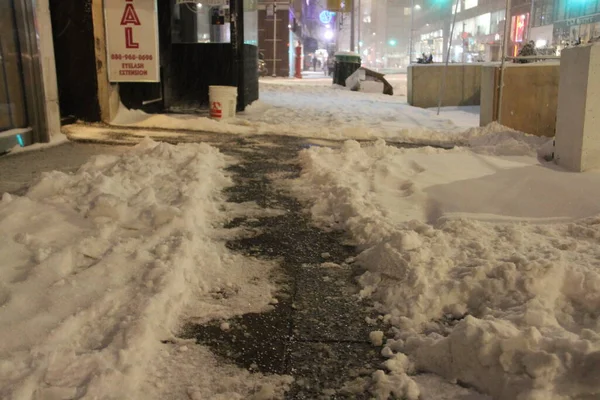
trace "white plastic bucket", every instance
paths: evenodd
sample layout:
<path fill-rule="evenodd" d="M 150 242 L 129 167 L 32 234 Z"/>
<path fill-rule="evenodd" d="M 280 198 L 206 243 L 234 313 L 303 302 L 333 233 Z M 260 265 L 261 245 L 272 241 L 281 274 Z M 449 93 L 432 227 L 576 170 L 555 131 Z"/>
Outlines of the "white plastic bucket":
<path fill-rule="evenodd" d="M 219 120 L 235 117 L 236 113 L 237 97 L 237 87 L 227 86 L 209 86 L 209 91 L 210 113 L 211 118 Z"/>

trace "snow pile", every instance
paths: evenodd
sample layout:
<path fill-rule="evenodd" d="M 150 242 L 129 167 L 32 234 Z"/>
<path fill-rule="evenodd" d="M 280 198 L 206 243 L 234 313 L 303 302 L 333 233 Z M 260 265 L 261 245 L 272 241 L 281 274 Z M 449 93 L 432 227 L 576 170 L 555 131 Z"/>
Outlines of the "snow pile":
<path fill-rule="evenodd" d="M 313 215 L 320 224 L 329 228 L 346 230 L 363 250 L 356 261 L 368 270 L 360 278 L 361 296 L 373 298 L 378 310 L 391 325 L 391 338 L 382 352 L 388 356 L 408 355 L 416 371 L 427 371 L 473 386 L 497 399 L 515 400 L 561 399 L 590 399 L 600 397 L 600 384 L 597 373 L 600 369 L 600 251 L 597 244 L 600 237 L 600 208 L 581 197 L 583 193 L 596 200 L 599 194 L 591 188 L 600 187 L 600 173 L 574 175 L 541 167 L 535 157 L 515 157 L 532 146 L 528 141 L 513 149 L 511 157 L 492 157 L 461 149 L 446 151 L 428 148 L 411 150 L 391 148 L 381 141 L 368 148 L 350 140 L 341 149 L 311 148 L 299 154 L 304 174 L 290 187 L 301 198 L 311 201 Z M 414 396 L 403 374 L 410 370 L 389 366 L 374 377 L 377 390 L 389 391 L 395 388 L 408 398 Z M 570 187 L 574 179 L 576 184 L 565 200 L 556 200 L 563 192 L 549 193 L 548 188 Z M 530 184 L 531 174 L 548 182 L 542 187 Z M 482 197 L 489 205 L 469 199 L 491 192 L 491 197 Z M 465 218 L 446 211 L 458 205 Z M 540 225 L 521 222 L 539 217 Z M 552 223 L 556 215 L 569 222 Z M 497 201 L 493 195 L 509 192 Z"/>
<path fill-rule="evenodd" d="M 0 322 L 0 397 L 17 399 L 124 398 L 149 398 L 138 389 L 158 352 L 161 340 L 171 339 L 182 314 L 198 318 L 227 317 L 236 313 L 265 309 L 272 296 L 268 276 L 271 266 L 255 260 L 247 260 L 228 252 L 223 243 L 213 239 L 220 234 L 215 227 L 223 219 L 221 190 L 232 183 L 222 170 L 230 162 L 216 149 L 204 144 L 174 146 L 146 140 L 126 154 L 94 157 L 74 174 L 48 173 L 23 197 L 3 194 L 0 208 Z M 219 301 L 216 294 L 228 289 L 232 295 L 228 302 Z"/>
<path fill-rule="evenodd" d="M 224 123 L 205 117 L 198 116 L 190 114 L 148 114 L 140 110 L 129 110 L 121 103 L 117 114 L 111 122 L 112 125 L 145 128 L 159 128 L 179 130 L 204 131 L 220 133 L 243 134 L 249 134 L 254 133 L 254 130 L 248 127 L 228 123 Z"/>
<path fill-rule="evenodd" d="M 502 156 L 529 155 L 534 155 L 540 147 L 548 142 L 548 137 L 540 137 L 519 132 L 503 126 L 494 122 L 485 127 L 469 129 L 461 134 L 457 144 L 461 144 L 469 147 L 479 153 Z"/>

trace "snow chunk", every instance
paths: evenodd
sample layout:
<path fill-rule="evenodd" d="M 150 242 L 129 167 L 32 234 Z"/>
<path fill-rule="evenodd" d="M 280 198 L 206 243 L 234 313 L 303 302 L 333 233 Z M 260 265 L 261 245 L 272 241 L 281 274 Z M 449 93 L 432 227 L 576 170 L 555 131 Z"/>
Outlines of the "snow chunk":
<path fill-rule="evenodd" d="M 380 331 L 371 331 L 369 335 L 371 342 L 374 346 L 382 346 L 383 344 L 384 332 Z"/>
<path fill-rule="evenodd" d="M 223 322 L 222 324 L 221 322 L 220 329 L 223 331 L 229 331 L 231 327 L 229 323 L 227 322 Z"/>

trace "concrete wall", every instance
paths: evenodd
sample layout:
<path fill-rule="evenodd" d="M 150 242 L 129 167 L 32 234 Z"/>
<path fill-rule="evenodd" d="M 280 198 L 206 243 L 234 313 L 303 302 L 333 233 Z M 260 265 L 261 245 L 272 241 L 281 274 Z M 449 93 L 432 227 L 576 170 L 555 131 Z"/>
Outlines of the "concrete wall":
<path fill-rule="evenodd" d="M 483 64 L 449 64 L 447 71 L 446 84 L 442 101 L 442 106 L 457 106 L 480 105 L 481 68 Z M 437 107 L 440 88 L 443 79 L 445 64 L 436 64 L 422 65 L 416 64 L 408 67 L 408 103 L 414 106 L 424 108 Z"/>
<path fill-rule="evenodd" d="M 502 101 L 501 124 L 516 130 L 535 135 L 552 137 L 555 133 L 558 98 L 559 68 L 559 63 L 532 63 L 530 64 L 507 64 L 505 69 L 503 97 Z M 498 92 L 500 73 L 499 65 L 484 65 L 481 75 L 481 102 L 480 125 L 484 126 L 498 119 Z"/>
<path fill-rule="evenodd" d="M 598 77 L 600 70 L 600 45 L 575 46 L 564 50 L 561 55 L 560 76 L 560 91 L 558 99 L 559 103 L 555 144 L 555 159 L 556 163 L 572 171 L 580 172 L 600 167 L 600 81 Z"/>
<path fill-rule="evenodd" d="M 36 2 L 35 17 L 37 23 L 38 37 L 38 46 L 40 54 L 41 69 L 43 85 L 44 101 L 44 105 L 46 120 L 46 126 L 48 134 L 45 138 L 49 141 L 55 136 L 61 133 L 61 127 L 58 90 L 57 81 L 57 74 L 56 70 L 51 18 L 48 0 L 39 0 Z"/>

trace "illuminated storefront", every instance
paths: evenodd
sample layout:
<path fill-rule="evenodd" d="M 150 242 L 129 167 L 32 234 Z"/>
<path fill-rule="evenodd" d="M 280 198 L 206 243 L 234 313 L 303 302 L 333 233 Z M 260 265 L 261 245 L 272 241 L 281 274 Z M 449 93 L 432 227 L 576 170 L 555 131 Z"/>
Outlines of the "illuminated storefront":
<path fill-rule="evenodd" d="M 504 10 L 497 10 L 497 11 L 485 13 L 462 21 L 457 21 L 455 30 L 451 44 L 452 45 L 450 57 L 450 62 L 464 62 L 469 63 L 473 62 L 494 61 L 499 57 L 498 50 L 501 41 L 502 25 L 504 18 Z"/>
<path fill-rule="evenodd" d="M 529 19 L 529 13 L 513 16 L 512 15 L 511 22 L 511 33 L 510 37 L 513 45 L 512 50 L 512 55 L 517 57 L 519 50 L 522 46 L 524 41 L 526 40 L 526 36 Z"/>
<path fill-rule="evenodd" d="M 438 30 L 433 32 L 421 35 L 420 40 L 417 47 L 418 57 L 423 53 L 427 55 L 431 54 L 434 62 L 442 62 L 444 57 L 443 40 L 443 30 Z"/>

